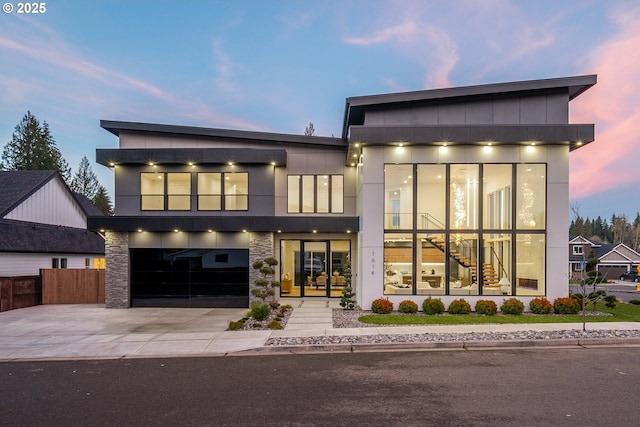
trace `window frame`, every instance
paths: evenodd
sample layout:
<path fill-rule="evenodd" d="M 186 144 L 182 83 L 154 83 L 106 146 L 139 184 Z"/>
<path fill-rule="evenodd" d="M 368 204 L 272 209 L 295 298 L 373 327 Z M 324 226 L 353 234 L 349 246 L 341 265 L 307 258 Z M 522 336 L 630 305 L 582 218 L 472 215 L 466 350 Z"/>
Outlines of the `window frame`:
<path fill-rule="evenodd" d="M 287 174 L 287 213 L 292 214 L 344 214 L 344 174 Z M 319 193 L 325 194 L 327 210 L 319 211 Z M 310 195 L 305 189 L 305 180 L 308 185 L 309 179 L 312 183 L 312 192 Z M 326 191 L 319 192 L 319 185 L 324 185 L 323 180 L 328 179 Z M 291 184 L 296 182 L 297 190 L 292 192 Z M 338 208 L 337 197 L 343 201 Z M 341 185 L 341 191 L 337 190 L 339 185 Z M 307 208 L 308 205 L 312 205 L 311 208 Z"/>

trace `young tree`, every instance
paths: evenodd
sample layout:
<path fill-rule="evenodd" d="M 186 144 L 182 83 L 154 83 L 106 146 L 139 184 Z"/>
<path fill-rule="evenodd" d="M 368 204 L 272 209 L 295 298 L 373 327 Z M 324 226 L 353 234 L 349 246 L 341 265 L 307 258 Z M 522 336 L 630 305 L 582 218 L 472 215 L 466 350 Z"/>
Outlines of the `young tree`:
<path fill-rule="evenodd" d="M 70 174 L 70 169 L 57 146 L 46 121 L 40 124 L 36 117 L 28 111 L 14 130 L 11 141 L 6 144 L 3 150 L 0 165 L 0 169 L 9 170 L 56 170 L 63 176 L 64 180 L 68 182 Z"/>
<path fill-rule="evenodd" d="M 305 128 L 304 135 L 307 136 L 315 136 L 315 130 L 314 126 L 312 122 L 310 122 L 308 126 Z"/>
<path fill-rule="evenodd" d="M 110 197 L 107 191 L 104 186 L 98 184 L 98 188 L 93 198 L 91 199 L 94 205 L 105 215 L 110 216 L 114 214 L 112 205 Z"/>
<path fill-rule="evenodd" d="M 88 158 L 83 156 L 77 172 L 75 173 L 71 182 L 70 187 L 74 192 L 81 194 L 93 201 L 100 187 L 101 187 L 96 175 L 92 170 Z"/>

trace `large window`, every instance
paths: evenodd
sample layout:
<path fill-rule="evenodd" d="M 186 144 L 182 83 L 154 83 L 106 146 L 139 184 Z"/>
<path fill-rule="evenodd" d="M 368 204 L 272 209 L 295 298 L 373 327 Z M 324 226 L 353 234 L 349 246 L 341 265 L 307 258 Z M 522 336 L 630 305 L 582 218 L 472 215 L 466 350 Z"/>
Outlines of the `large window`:
<path fill-rule="evenodd" d="M 190 202 L 191 198 L 191 173 L 167 173 L 167 200 L 168 210 L 190 210 L 191 206 Z"/>
<path fill-rule="evenodd" d="M 164 173 L 141 173 L 141 210 L 164 210 L 165 208 L 164 202 L 165 186 L 165 177 Z"/>
<path fill-rule="evenodd" d="M 385 180 L 384 211 L 384 223 L 385 229 L 411 229 L 413 226 L 413 185 L 414 181 L 413 176 L 413 165 L 401 164 L 403 165 L 385 165 L 384 176 Z"/>
<path fill-rule="evenodd" d="M 224 210 L 248 210 L 248 173 L 224 173 Z"/>
<path fill-rule="evenodd" d="M 213 211 L 222 209 L 222 173 L 198 173 L 197 183 L 198 205 L 198 210 L 205 211 Z"/>
<path fill-rule="evenodd" d="M 288 213 L 343 213 L 344 209 L 344 179 L 342 175 L 288 175 Z"/>
<path fill-rule="evenodd" d="M 546 215 L 546 164 L 509 164 L 385 164 L 384 205 L 384 280 L 383 289 L 385 294 L 442 295 L 545 295 Z"/>
<path fill-rule="evenodd" d="M 180 172 L 154 172 L 141 174 L 141 210 L 151 210 L 188 211 L 192 209 L 192 174 Z M 208 172 L 197 174 L 197 209 L 201 211 L 232 210 L 248 210 L 248 173 L 244 172 L 228 173 Z"/>

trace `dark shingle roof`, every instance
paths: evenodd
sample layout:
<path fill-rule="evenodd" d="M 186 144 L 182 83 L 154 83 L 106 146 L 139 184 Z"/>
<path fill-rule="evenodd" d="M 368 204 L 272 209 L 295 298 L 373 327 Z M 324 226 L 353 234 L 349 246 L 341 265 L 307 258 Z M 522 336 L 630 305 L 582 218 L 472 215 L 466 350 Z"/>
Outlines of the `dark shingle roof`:
<path fill-rule="evenodd" d="M 0 252 L 62 253 L 81 254 L 104 254 L 104 239 L 96 233 L 82 229 L 10 220 L 0 220 Z"/>
<path fill-rule="evenodd" d="M 57 174 L 55 171 L 0 171 L 0 219 L 7 214 L 50 180 Z"/>
<path fill-rule="evenodd" d="M 87 216 L 105 216 L 93 203 L 90 199 L 83 195 L 79 193 L 74 192 L 73 195 L 76 200 Z"/>

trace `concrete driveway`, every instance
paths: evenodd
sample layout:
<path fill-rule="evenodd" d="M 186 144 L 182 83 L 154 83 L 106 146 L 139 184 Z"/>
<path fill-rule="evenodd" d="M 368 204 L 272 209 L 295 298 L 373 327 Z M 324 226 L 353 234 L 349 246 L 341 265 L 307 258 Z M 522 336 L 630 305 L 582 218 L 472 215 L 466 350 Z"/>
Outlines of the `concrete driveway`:
<path fill-rule="evenodd" d="M 246 314 L 247 309 L 209 308 L 178 309 L 160 308 L 105 309 L 104 305 L 43 305 L 8 311 L 0 314 L 0 359 L 27 359 L 85 357 L 135 357 L 188 355 L 223 355 L 227 353 L 262 347 L 270 335 L 270 331 L 252 331 L 232 332 L 225 331 L 230 321 L 239 319 Z"/>

